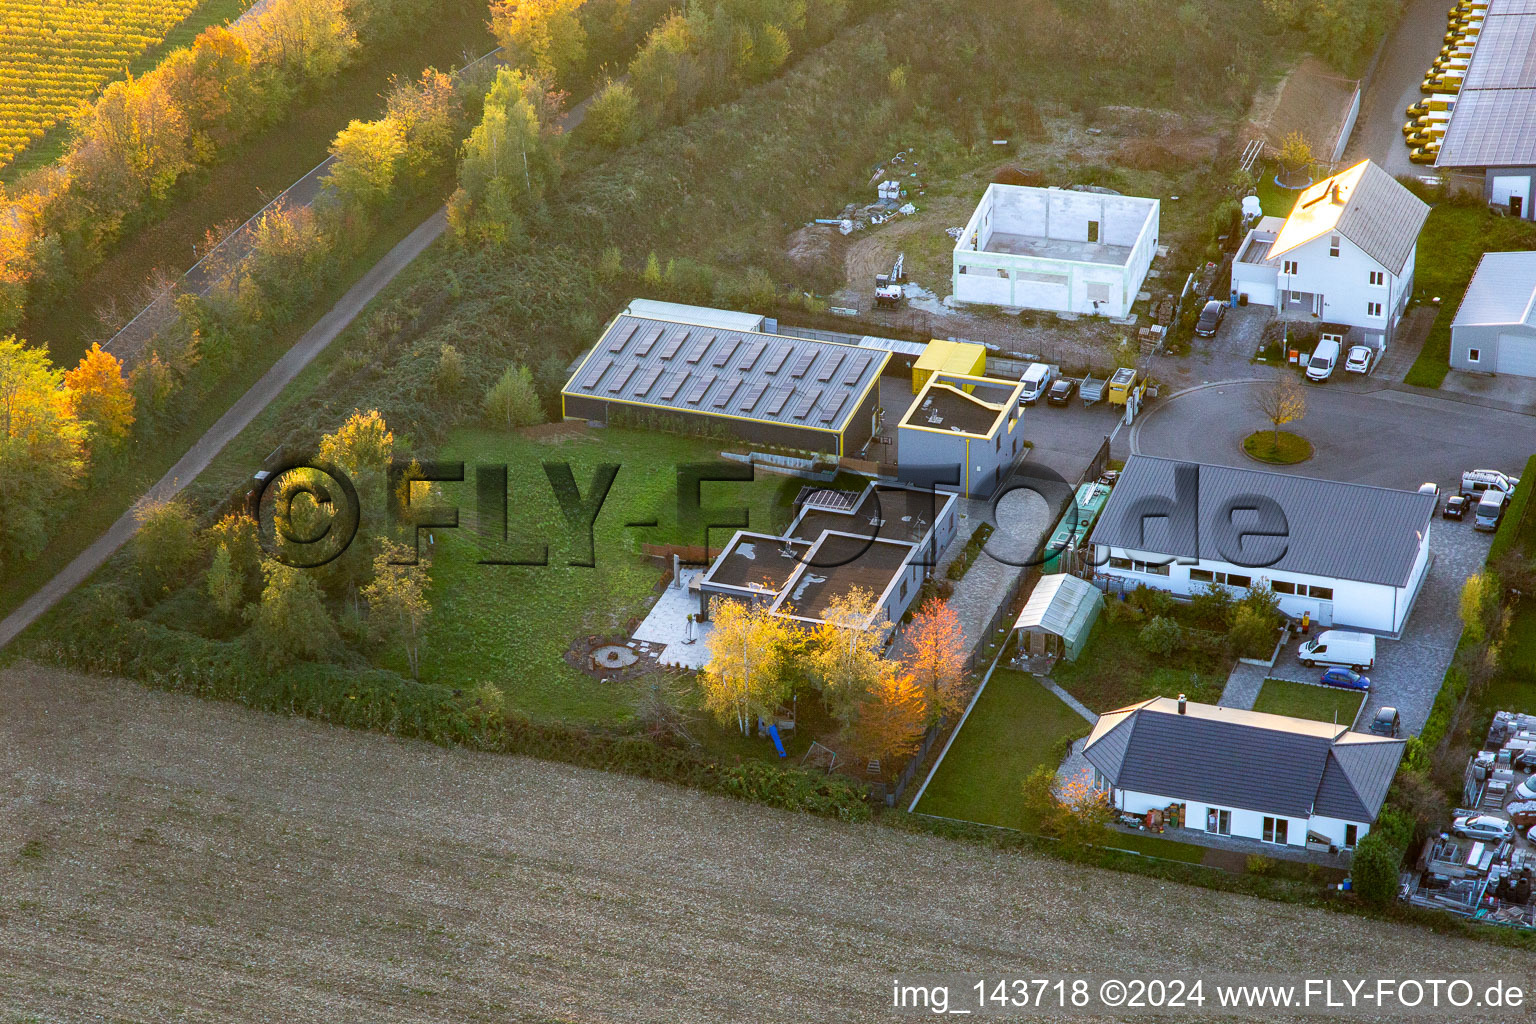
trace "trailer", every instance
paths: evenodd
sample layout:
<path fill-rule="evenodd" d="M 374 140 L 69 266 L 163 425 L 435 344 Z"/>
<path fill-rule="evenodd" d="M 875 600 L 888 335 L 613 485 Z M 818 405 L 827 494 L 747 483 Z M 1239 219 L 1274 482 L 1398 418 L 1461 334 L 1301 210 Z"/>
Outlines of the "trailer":
<path fill-rule="evenodd" d="M 1079 388 L 1080 397 L 1085 406 L 1092 405 L 1102 400 L 1107 383 L 1107 379 L 1096 379 L 1090 372 L 1082 381 Z"/>
<path fill-rule="evenodd" d="M 1122 367 L 1117 369 L 1109 380 L 1107 388 L 1109 403 L 1117 405 L 1126 405 L 1137 378 L 1137 371 L 1133 368 Z"/>

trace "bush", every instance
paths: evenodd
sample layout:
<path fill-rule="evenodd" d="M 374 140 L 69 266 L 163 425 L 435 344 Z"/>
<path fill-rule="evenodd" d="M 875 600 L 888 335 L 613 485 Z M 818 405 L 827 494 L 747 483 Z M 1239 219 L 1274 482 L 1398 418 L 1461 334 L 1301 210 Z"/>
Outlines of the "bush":
<path fill-rule="evenodd" d="M 1143 626 L 1138 635 L 1141 645 L 1150 653 L 1164 657 L 1170 655 L 1180 644 L 1183 632 L 1178 623 L 1165 616 L 1156 616 Z"/>
<path fill-rule="evenodd" d="M 1164 591 L 1151 588 L 1140 584 L 1129 594 L 1128 601 L 1137 610 L 1150 617 L 1172 617 L 1178 604 L 1171 595 Z"/>
<path fill-rule="evenodd" d="M 1401 849 L 1390 844 L 1379 831 L 1373 830 L 1360 840 L 1355 849 L 1352 862 L 1352 887 L 1366 903 L 1378 907 L 1389 905 L 1397 896 Z"/>
<path fill-rule="evenodd" d="M 1250 874 L 1262 876 L 1268 874 L 1274 870 L 1277 864 L 1276 860 L 1263 854 L 1251 854 L 1246 857 L 1245 864 L 1246 871 Z"/>
<path fill-rule="evenodd" d="M 1209 585 L 1191 596 L 1190 609 L 1192 615 L 1202 628 L 1213 629 L 1225 629 L 1229 623 L 1235 601 L 1230 591 L 1225 586 Z"/>

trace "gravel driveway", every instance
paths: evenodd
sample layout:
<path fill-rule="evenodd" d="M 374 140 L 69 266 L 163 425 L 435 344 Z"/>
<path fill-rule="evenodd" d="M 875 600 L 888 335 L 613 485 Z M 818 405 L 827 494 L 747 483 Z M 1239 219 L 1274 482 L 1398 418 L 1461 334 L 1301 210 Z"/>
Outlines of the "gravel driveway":
<path fill-rule="evenodd" d="M 1378 639 L 1376 666 L 1367 673 L 1373 687 L 1356 722 L 1363 729 L 1381 706 L 1397 707 L 1405 735 L 1421 732 L 1455 650 L 1461 630 L 1458 612 L 1460 590 L 1465 579 L 1482 567 L 1493 535 L 1474 531 L 1469 521 L 1458 522 L 1434 519 L 1430 545 L 1435 558 L 1400 640 Z M 1288 646 L 1273 669 L 1240 665 L 1234 672 L 1220 702 L 1229 706 L 1251 708 L 1265 676 L 1316 684 L 1323 669 L 1305 667 L 1295 658 L 1299 639 Z"/>
<path fill-rule="evenodd" d="M 870 825 L 839 824 L 616 775 L 390 739 L 23 665 L 0 674 L 0 816 L 5 884 L 0 887 L 0 1020 L 375 1021 L 871 1022 L 894 1019 L 885 1006 L 893 978 L 944 970 L 1175 977 L 1230 971 L 1441 977 L 1471 971 L 1526 975 L 1530 954 L 1395 924 L 1093 869 Z"/>

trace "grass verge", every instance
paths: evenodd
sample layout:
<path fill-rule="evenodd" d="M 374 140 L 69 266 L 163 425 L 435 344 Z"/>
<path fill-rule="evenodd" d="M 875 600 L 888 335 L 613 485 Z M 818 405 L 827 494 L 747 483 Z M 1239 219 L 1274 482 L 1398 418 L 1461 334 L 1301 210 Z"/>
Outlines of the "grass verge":
<path fill-rule="evenodd" d="M 1253 709 L 1255 711 L 1325 722 L 1335 722 L 1347 726 L 1352 725 L 1364 701 L 1364 694 L 1340 689 L 1271 678 L 1264 681 Z"/>
<path fill-rule="evenodd" d="M 1262 462 L 1279 465 L 1293 465 L 1310 459 L 1314 452 L 1310 442 L 1295 433 L 1285 431 L 1261 430 L 1249 435 L 1242 443 L 1243 450 L 1249 457 Z"/>
<path fill-rule="evenodd" d="M 1152 656 L 1139 641 L 1140 623 L 1114 620 L 1106 613 L 1097 620 L 1083 654 L 1077 661 L 1058 663 L 1051 678 L 1092 710 L 1102 713 L 1153 697 L 1184 693 L 1193 701 L 1214 704 L 1219 697 L 1231 668 L 1231 659 L 1190 645 L 1179 648 L 1167 657 Z"/>

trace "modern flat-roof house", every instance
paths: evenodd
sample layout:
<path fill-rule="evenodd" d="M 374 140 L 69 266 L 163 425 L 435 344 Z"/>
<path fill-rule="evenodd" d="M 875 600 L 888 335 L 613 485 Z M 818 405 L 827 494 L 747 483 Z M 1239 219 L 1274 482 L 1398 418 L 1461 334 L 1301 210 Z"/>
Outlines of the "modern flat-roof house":
<path fill-rule="evenodd" d="M 1267 216 L 1246 235 L 1232 267 L 1232 289 L 1253 304 L 1272 306 L 1280 313 L 1360 329 L 1362 340 L 1380 349 L 1390 344 L 1395 327 L 1413 290 L 1417 240 L 1429 211 L 1428 205 L 1368 159 L 1301 192 L 1290 214 L 1282 222 Z"/>
<path fill-rule="evenodd" d="M 1349 730 L 1349 723 L 1334 724 L 1159 697 L 1100 716 L 1082 750 L 1093 768 L 1096 787 L 1108 793 L 1115 808 L 1137 815 L 1183 803 L 1187 828 L 1283 846 L 1353 848 L 1377 819 L 1406 742 Z"/>
<path fill-rule="evenodd" d="M 607 422 L 616 417 L 663 424 L 692 420 L 708 423 L 747 441 L 841 455 L 860 451 L 873 435 L 879 402 L 879 376 L 892 353 L 848 344 L 774 334 L 775 326 L 760 316 L 638 300 L 627 311 L 616 316 L 561 390 L 564 417 Z"/>
<path fill-rule="evenodd" d="M 956 301 L 1123 318 L 1129 313 L 1157 251 L 1160 209 L 1159 200 L 1083 191 L 1029 187 L 992 183 L 987 188 L 953 249 L 952 291 Z"/>
<path fill-rule="evenodd" d="M 1469 284 L 1451 327 L 1450 364 L 1454 369 L 1536 377 L 1536 251 L 1492 252 L 1484 255 Z"/>
<path fill-rule="evenodd" d="M 1346 626 L 1393 635 L 1402 632 L 1427 571 L 1435 497 L 1426 494 L 1270 472 L 1199 464 L 1134 454 L 1125 466 L 1091 534 L 1096 582 L 1110 591 L 1124 591 L 1143 585 L 1186 598 L 1212 585 L 1238 589 L 1265 584 L 1278 595 L 1281 611 L 1297 619 L 1306 613 L 1314 624 Z"/>
<path fill-rule="evenodd" d="M 955 496 L 933 491 L 870 483 L 862 492 L 808 488 L 798 499 L 798 512 L 788 529 L 780 535 L 738 531 L 699 581 L 701 612 L 707 616 L 710 597 L 717 596 L 768 603 L 774 611 L 809 627 L 818 624 L 831 602 L 858 586 L 876 595 L 873 622 L 894 623 L 906 612 L 938 556 L 955 536 Z"/>
<path fill-rule="evenodd" d="M 1436 167 L 1482 174 L 1486 201 L 1506 208 L 1511 215 L 1535 220 L 1533 185 L 1536 181 L 1536 6 L 1529 0 L 1488 0 L 1475 46 L 1450 111 L 1450 116 L 1436 161 Z"/>
<path fill-rule="evenodd" d="M 945 372 L 931 372 L 898 425 L 898 476 L 905 482 L 955 491 L 967 497 L 990 495 L 1023 452 L 1020 397 L 1024 382 Z"/>

